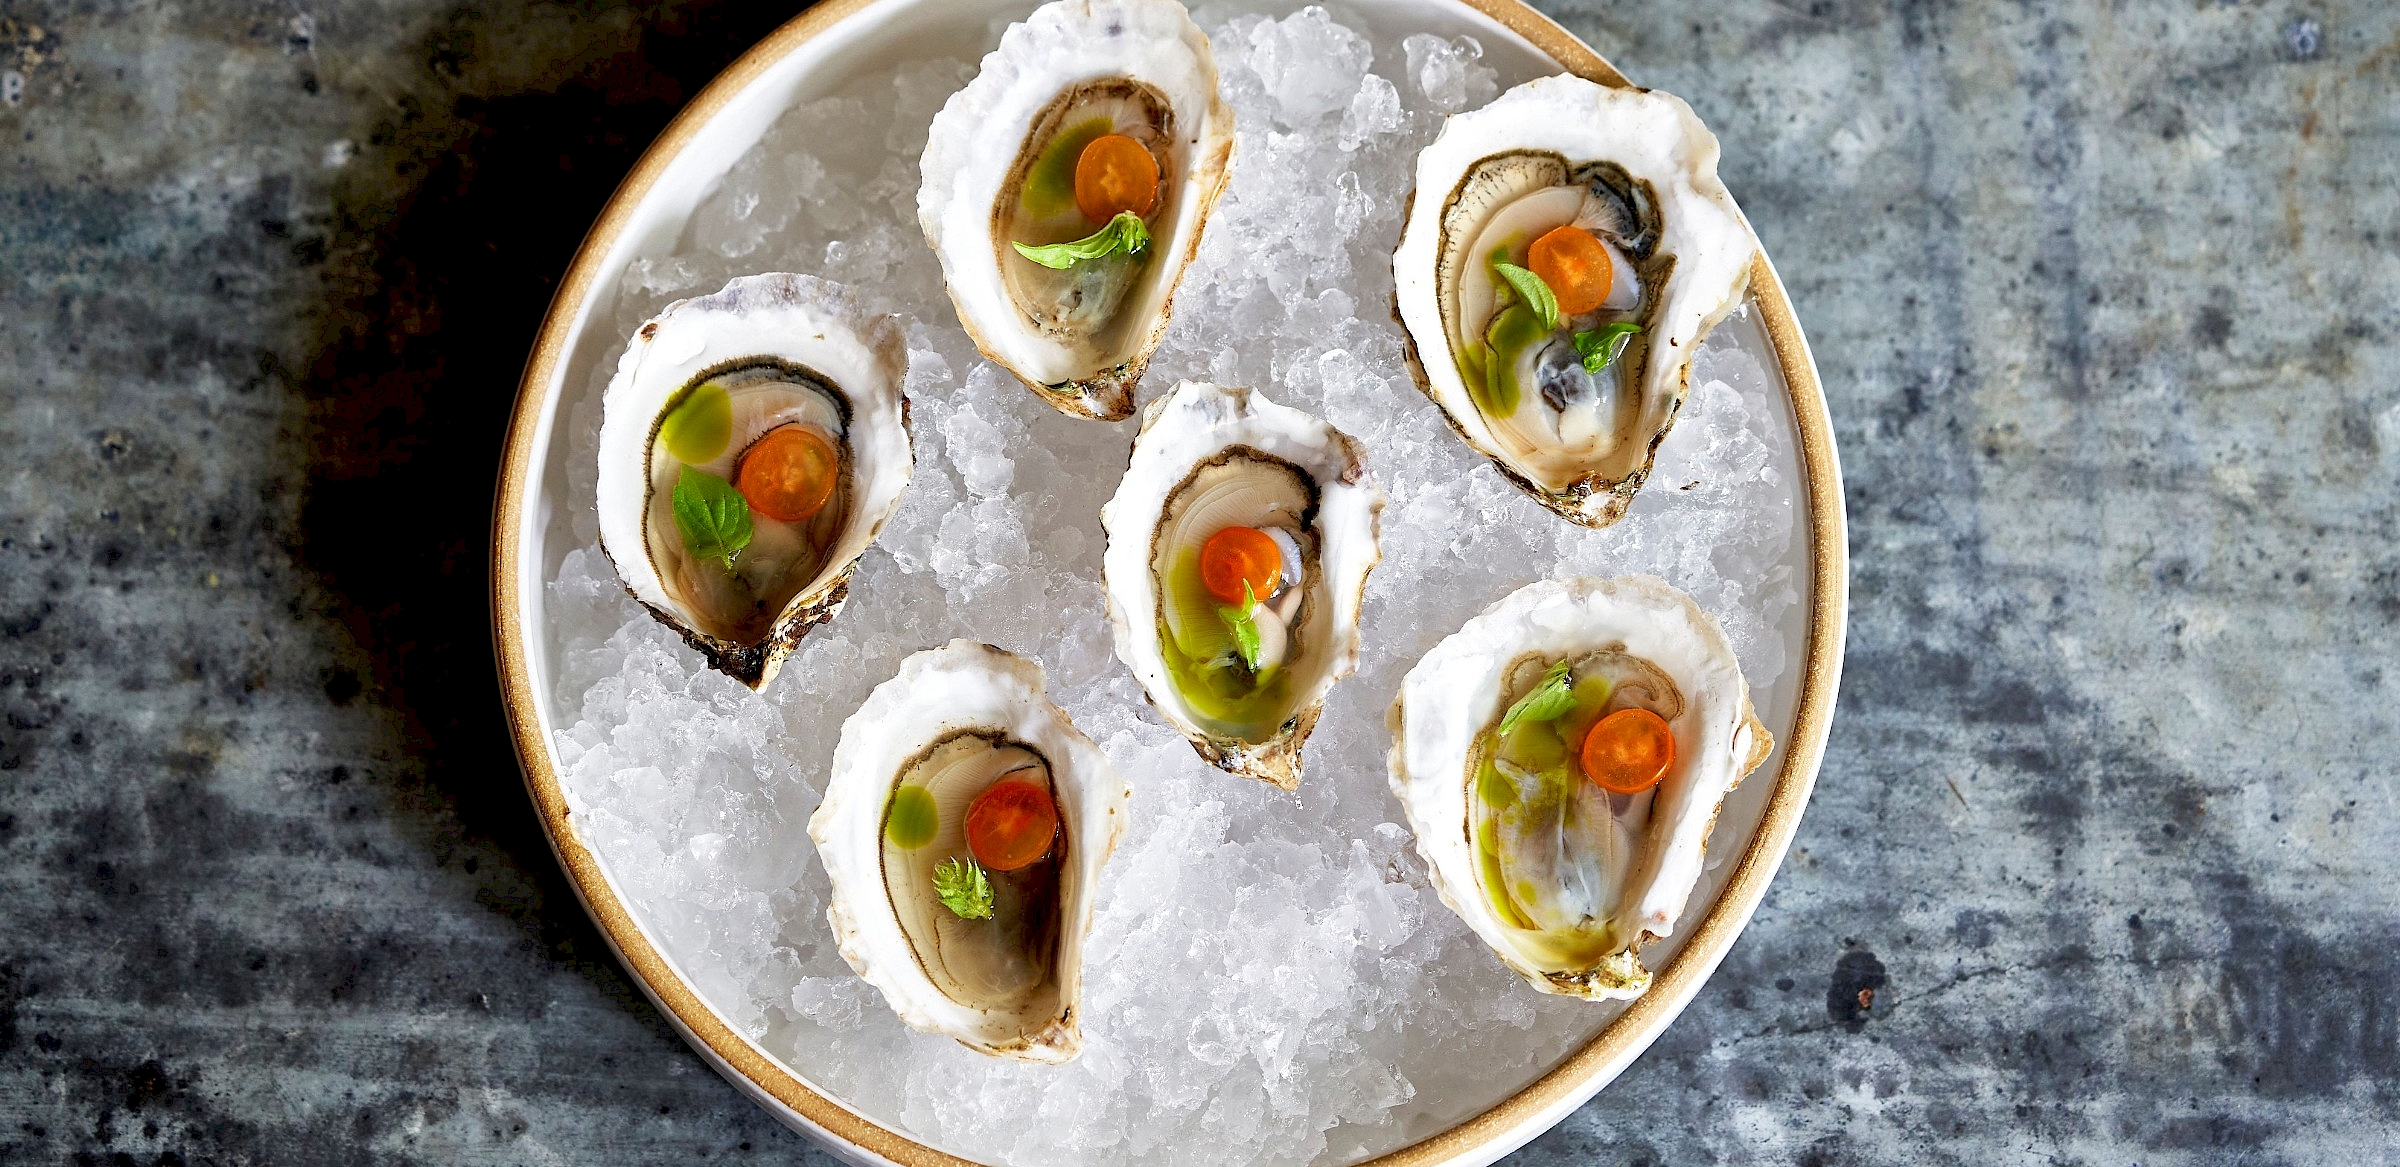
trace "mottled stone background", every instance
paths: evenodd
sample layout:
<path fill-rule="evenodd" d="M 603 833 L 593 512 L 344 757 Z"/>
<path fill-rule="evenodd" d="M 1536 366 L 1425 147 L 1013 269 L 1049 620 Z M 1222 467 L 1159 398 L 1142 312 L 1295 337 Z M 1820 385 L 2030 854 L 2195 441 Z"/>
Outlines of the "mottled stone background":
<path fill-rule="evenodd" d="M 1846 463 L 1855 568 L 1849 666 L 1820 787 L 1785 871 L 1728 963 L 1675 1027 L 1613 1087 L 1514 1163 L 2297 1163 L 2383 1159 L 2400 1140 L 2400 828 L 2393 825 L 2400 598 L 2400 6 L 2373 2 L 1793 3 L 1544 5 L 1639 79 L 1686 94 L 1725 140 L 1725 173 L 1780 263 L 1818 353 Z M 612 185 L 678 105 L 791 5 L 0 1 L 0 806 L 0 1163 L 828 1163 L 687 1053 L 604 951 L 538 835 L 498 715 L 484 596 L 490 491 L 512 388 L 553 281 Z"/>

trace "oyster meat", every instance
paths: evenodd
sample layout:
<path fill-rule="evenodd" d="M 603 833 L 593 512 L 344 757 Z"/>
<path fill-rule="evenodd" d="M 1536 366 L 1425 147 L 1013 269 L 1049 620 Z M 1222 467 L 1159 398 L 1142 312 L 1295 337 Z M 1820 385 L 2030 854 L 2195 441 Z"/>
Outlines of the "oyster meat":
<path fill-rule="evenodd" d="M 766 274 L 735 279 L 717 293 L 676 302 L 643 325 L 631 341 L 606 392 L 598 456 L 597 504 L 601 543 L 628 592 L 721 670 L 754 688 L 764 687 L 807 631 L 839 611 L 855 561 L 880 531 L 914 468 L 903 392 L 907 356 L 896 318 L 867 314 L 840 285 L 803 275 Z"/>
<path fill-rule="evenodd" d="M 1293 789 L 1301 778 L 1300 752 L 1333 685 L 1356 668 L 1363 588 L 1379 557 L 1378 526 L 1384 500 L 1355 441 L 1315 416 L 1273 402 L 1253 390 L 1186 381 L 1147 406 L 1124 479 L 1100 516 L 1108 540 L 1102 566 L 1116 652 L 1140 680 L 1153 704 L 1216 767 Z"/>
<path fill-rule="evenodd" d="M 1008 29 L 977 75 L 933 120 L 921 165 L 919 224 L 937 254 L 960 322 L 982 350 L 1063 413 L 1113 421 L 1131 415 L 1136 386 L 1168 323 L 1173 292 L 1228 177 L 1234 130 L 1206 38 L 1175 0 L 1055 0 Z"/>
<path fill-rule="evenodd" d="M 1500 600 L 1431 649 L 1407 675 L 1390 712 L 1390 779 L 1442 900 L 1512 968 L 1543 992 L 1597 999 L 1638 997 L 1651 982 L 1640 947 L 1671 934 L 1702 871 L 1706 840 L 1725 795 L 1772 751 L 1772 737 L 1754 716 L 1745 680 L 1718 627 L 1686 594 L 1653 577 L 1537 581 Z"/>
<path fill-rule="evenodd" d="M 1521 84 L 1482 109 L 1453 116 L 1418 159 L 1415 190 L 1394 263 L 1396 312 L 1407 333 L 1411 370 L 1457 431 L 1521 487 L 1571 522 L 1601 528 L 1621 519 L 1686 395 L 1690 364 L 1702 339 L 1741 299 L 1757 249 L 1754 237 L 1717 175 L 1718 143 L 1682 100 L 1658 91 L 1608 87 L 1563 74 Z"/>
<path fill-rule="evenodd" d="M 1099 876 L 1123 829 L 1129 789 L 1093 744 L 1045 696 L 1040 666 L 1004 650 L 963 639 L 912 655 L 844 724 L 822 801 L 808 827 L 832 886 L 828 918 L 844 958 L 914 1029 L 947 1035 L 981 1054 L 1059 1064 L 1080 1051 L 1078 1003 L 1083 948 Z"/>

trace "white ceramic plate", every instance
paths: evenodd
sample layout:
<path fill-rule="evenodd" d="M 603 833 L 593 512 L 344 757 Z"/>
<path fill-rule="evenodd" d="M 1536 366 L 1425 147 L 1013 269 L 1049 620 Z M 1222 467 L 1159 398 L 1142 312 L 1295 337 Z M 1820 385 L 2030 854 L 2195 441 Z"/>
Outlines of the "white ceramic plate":
<path fill-rule="evenodd" d="M 703 1057 L 763 1105 L 854 1163 L 971 1163 L 882 1123 L 813 1084 L 810 1067 L 786 1065 L 742 1037 L 697 992 L 621 898 L 605 867 L 576 835 L 557 777 L 552 675 L 560 644 L 544 609 L 545 586 L 574 546 L 568 515 L 577 506 L 566 469 L 568 408 L 623 346 L 606 322 L 621 276 L 635 259 L 673 254 L 699 202 L 786 110 L 922 56 L 977 57 L 994 43 L 1000 23 L 1032 9 L 1023 0 L 834 0 L 789 23 L 718 78 L 659 138 L 609 204 L 562 283 L 520 388 L 495 514 L 494 622 L 507 706 L 529 788 L 557 853 L 589 910 L 637 980 Z M 1801 597 L 1780 624 L 1786 671 L 1752 679 L 1760 716 L 1777 738 L 1777 753 L 1725 805 L 1709 845 L 1710 863 L 1676 936 L 1644 951 L 1657 981 L 1582 1047 L 1527 1081 L 1492 1081 L 1487 1096 L 1423 1100 L 1408 1126 L 1386 1131 L 1378 1164 L 1488 1164 L 1561 1119 L 1629 1064 L 1697 992 L 1749 918 L 1790 841 L 1820 761 L 1840 665 L 1846 586 L 1845 533 L 1837 462 L 1813 364 L 1772 267 L 1760 260 L 1748 311 L 1722 325 L 1709 343 L 1748 351 L 1780 384 L 1789 407 L 1772 419 L 1776 468 L 1795 489 L 1788 565 Z M 1613 83 L 1623 79 L 1590 50 L 1515 0 L 1357 0 L 1331 5 L 1338 19 L 1385 42 L 1415 31 L 1476 37 L 1503 87 L 1563 69 Z M 1299 4 L 1260 1 L 1252 9 L 1280 15 Z"/>

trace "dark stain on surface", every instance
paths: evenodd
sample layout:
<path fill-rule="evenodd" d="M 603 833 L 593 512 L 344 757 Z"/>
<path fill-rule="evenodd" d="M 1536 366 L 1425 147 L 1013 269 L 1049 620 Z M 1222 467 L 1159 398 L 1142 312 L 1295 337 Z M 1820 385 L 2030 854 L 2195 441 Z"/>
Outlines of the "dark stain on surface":
<path fill-rule="evenodd" d="M 2400 1078 L 2400 1008 L 2394 1007 L 2382 968 L 2390 952 L 2400 950 L 2400 920 L 2386 919 L 2380 925 L 2330 945 L 2296 926 L 2287 909 L 2260 893 L 2246 875 L 2227 872 L 2203 887 L 2230 938 L 2233 955 L 2219 965 L 2210 995 L 2219 1006 L 2227 1069 L 2246 1078 L 2249 1088 L 2270 1098 L 2310 1098 L 2352 1082 L 2374 1083 L 2386 1090 Z"/>
<path fill-rule="evenodd" d="M 2231 1151 L 2255 1151 L 2264 1147 L 2276 1131 L 2265 1124 L 2246 1121 L 2222 1114 L 2202 1116 L 2176 1117 L 2165 1120 L 2150 1136 L 2147 1145 L 2156 1150 L 2224 1152 Z"/>
<path fill-rule="evenodd" d="M 16 1046 L 18 1039 L 18 1003 L 25 992 L 20 975 L 14 965 L 0 964 L 0 1054 L 5 1054 Z"/>
<path fill-rule="evenodd" d="M 2010 920 L 2006 914 L 1994 910 L 1969 908 L 1959 910 L 1954 916 L 1950 934 L 1953 939 L 1969 948 L 1978 949 L 1988 948 L 1994 941 L 1998 929 L 2005 927 Z"/>
<path fill-rule="evenodd" d="M 110 175 L 63 180 L 33 164 L 0 175 L 0 236 L 18 278 L 0 284 L 0 370 L 73 423 L 27 447 L 13 470 L 40 478 L 45 499 L 0 510 L 0 958 L 0 1162 L 416 1163 L 521 1161 L 501 1148 L 562 1113 L 633 1124 L 660 1098 L 709 1118 L 649 1134 L 679 1161 L 755 1144 L 784 1160 L 827 1161 L 717 1083 L 624 978 L 559 873 L 523 793 L 496 700 L 484 575 L 500 431 L 552 285 L 614 185 L 682 101 L 791 11 L 729 4 L 606 10 L 516 3 L 388 13 L 416 42 L 361 16 L 340 28 L 344 68 L 248 90 L 233 67 L 218 110 L 196 111 L 174 134 L 262 161 L 258 181 L 200 180 L 196 210 L 144 192 L 185 189 L 174 146 L 109 118 L 126 86 L 172 80 L 115 77 L 99 105 L 66 106 L 93 137 L 134 146 Z M 221 6 L 201 5 L 172 33 L 192 61 L 240 61 L 244 43 L 326 48 L 287 13 L 228 36 Z M 506 1073 L 511 1102 L 494 1103 L 485 1084 L 510 1048 L 573 1060 L 576 1074 Z M 136 72 L 165 68 L 98 15 L 59 12 Z M 317 144 L 340 137 L 355 150 L 338 169 L 317 164 Z M 294 1100 L 330 1070 L 346 1093 Z M 274 169 L 292 142 L 307 143 L 299 166 Z M 347 123 L 280 105 L 315 100 Z"/>
<path fill-rule="evenodd" d="M 1829 1020 L 1852 1033 L 1860 1032 L 1874 1013 L 1877 995 L 1889 984 L 1885 966 L 1873 953 L 1864 949 L 1853 949 L 1842 954 L 1836 963 L 1827 992 L 1826 1007 Z"/>
<path fill-rule="evenodd" d="M 451 90 L 446 107 L 402 104 L 367 132 L 408 194 L 396 200 L 382 178 L 338 184 L 333 213 L 320 227 L 342 243 L 325 281 L 344 292 L 319 315 L 315 353 L 288 362 L 307 371 L 297 457 L 305 472 L 296 546 L 364 658 L 325 671 L 325 699 L 344 707 L 365 693 L 407 720 L 403 739 L 424 784 L 404 796 L 439 806 L 438 817 L 505 849 L 553 901 L 572 906 L 516 781 L 492 781 L 491 764 L 512 757 L 492 668 L 486 587 L 492 492 L 503 433 L 528 348 L 560 274 L 609 193 L 687 94 L 783 17 L 779 13 L 730 5 L 645 13 L 621 44 L 593 43 L 538 90 L 477 93 L 458 83 L 486 72 L 485 55 L 500 52 L 485 13 L 459 9 L 425 36 L 431 95 Z"/>

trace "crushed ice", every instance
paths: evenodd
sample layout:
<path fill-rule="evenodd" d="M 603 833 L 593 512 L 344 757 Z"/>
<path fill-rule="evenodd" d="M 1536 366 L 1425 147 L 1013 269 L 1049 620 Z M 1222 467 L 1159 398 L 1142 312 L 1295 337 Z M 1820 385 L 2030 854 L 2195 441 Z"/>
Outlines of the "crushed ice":
<path fill-rule="evenodd" d="M 1482 1108 L 1586 1040 L 1613 1011 L 1534 993 L 1504 969 L 1431 893 L 1386 786 L 1384 711 L 1408 665 L 1475 611 L 1534 578 L 1653 571 L 1689 590 L 1725 625 L 1755 686 L 1772 684 L 1786 666 L 1776 624 L 1798 597 L 1786 568 L 1793 486 L 1773 469 L 1775 382 L 1730 344 L 1703 346 L 1692 396 L 1630 518 L 1598 535 L 1561 522 L 1511 487 L 1450 433 L 1403 367 L 1388 270 L 1415 156 L 1448 113 L 1484 104 L 1499 89 L 1475 42 L 1420 34 L 1380 47 L 1313 7 L 1284 20 L 1202 15 L 1241 127 L 1234 178 L 1178 297 L 1176 318 L 1143 389 L 1154 396 L 1183 376 L 1257 386 L 1362 438 L 1389 496 L 1360 672 L 1338 688 L 1312 743 L 1297 796 L 1215 773 L 1153 715 L 1111 652 L 1100 585 L 1098 509 L 1124 468 L 1132 428 L 1064 419 L 978 355 L 956 323 L 914 219 L 916 162 L 930 117 L 975 66 L 941 59 L 789 111 L 696 213 L 677 252 L 630 265 L 603 335 L 624 336 L 665 303 L 762 269 L 813 272 L 860 288 L 876 308 L 908 315 L 917 475 L 896 517 L 860 566 L 849 604 L 759 696 L 714 673 L 625 597 L 597 546 L 588 502 L 571 519 L 576 540 L 550 587 L 562 780 L 576 824 L 661 949 L 730 1023 L 813 1081 L 883 1120 L 949 1147 L 1011 1163 L 1296 1163 L 1350 1160 L 1432 1134 Z M 1039 657 L 1056 698 L 1136 785 L 1132 825 L 1108 872 L 1088 952 L 1085 1055 L 1061 1069 L 998 1062 L 904 1027 L 838 957 L 824 917 L 826 882 L 804 832 L 844 717 L 911 651 L 966 634 Z M 586 500 L 607 362 L 567 410 L 574 497 Z"/>

